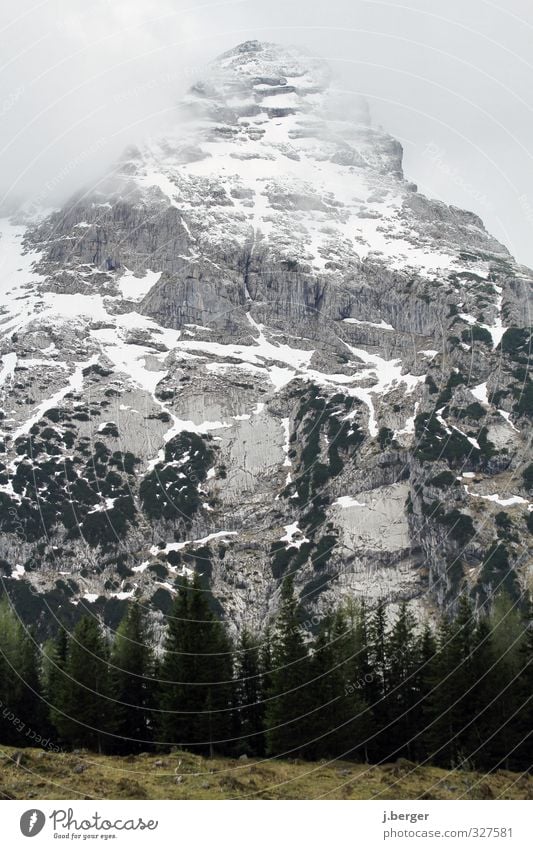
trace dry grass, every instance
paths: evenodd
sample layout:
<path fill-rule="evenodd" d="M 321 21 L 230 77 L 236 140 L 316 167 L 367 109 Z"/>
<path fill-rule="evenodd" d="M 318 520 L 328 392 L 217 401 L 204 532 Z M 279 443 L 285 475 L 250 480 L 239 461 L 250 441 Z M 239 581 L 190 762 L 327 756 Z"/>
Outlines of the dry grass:
<path fill-rule="evenodd" d="M 24 749 L 20 759 L 15 748 L 0 747 L 0 798 L 9 799 L 298 799 L 459 799 L 533 799 L 533 777 L 498 771 L 489 775 L 471 772 L 452 772 L 401 760 L 394 764 L 371 766 L 347 762 L 311 763 L 300 761 L 208 759 L 185 752 L 177 752 L 167 755 L 148 754 L 126 757 L 101 756 L 87 752 L 73 753 L 53 753 L 37 749 Z"/>

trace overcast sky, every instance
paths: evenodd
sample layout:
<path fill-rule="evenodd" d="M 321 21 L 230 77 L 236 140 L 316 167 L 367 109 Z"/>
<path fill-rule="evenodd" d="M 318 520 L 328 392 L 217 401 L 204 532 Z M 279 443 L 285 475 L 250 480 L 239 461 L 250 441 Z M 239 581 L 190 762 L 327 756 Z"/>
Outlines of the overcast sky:
<path fill-rule="evenodd" d="M 338 86 L 366 95 L 375 121 L 402 141 L 405 151 L 405 173 L 426 193 L 477 212 L 520 261 L 533 266 L 533 54 L 533 5 L 530 0 L 267 0 L 221 0 L 217 2 L 175 0 L 0 0 L 0 198 L 8 201 L 21 195 L 51 206 L 105 170 L 126 144 L 165 127 L 173 119 L 173 108 L 181 93 L 201 74 L 203 64 L 217 54 L 249 38 L 299 45 L 331 61 Z"/>

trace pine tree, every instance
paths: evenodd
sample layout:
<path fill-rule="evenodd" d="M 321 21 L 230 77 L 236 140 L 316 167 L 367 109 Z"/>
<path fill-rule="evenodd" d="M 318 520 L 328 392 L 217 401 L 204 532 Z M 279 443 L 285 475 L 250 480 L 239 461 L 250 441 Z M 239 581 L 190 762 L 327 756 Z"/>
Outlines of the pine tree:
<path fill-rule="evenodd" d="M 129 607 L 117 630 L 110 658 L 110 671 L 111 693 L 113 700 L 112 728 L 117 738 L 114 746 L 120 751 L 135 752 L 147 747 L 152 738 L 153 726 L 153 699 L 154 685 L 153 674 L 154 670 L 153 653 L 149 645 L 150 636 L 147 629 L 145 612 L 137 602 Z"/>
<path fill-rule="evenodd" d="M 85 616 L 80 619 L 68 641 L 68 649 L 65 667 L 65 683 L 56 707 L 54 721 L 59 734 L 72 745 L 84 746 L 102 753 L 110 730 L 111 703 L 109 699 L 109 678 L 107 645 L 99 622 L 90 616 Z"/>
<path fill-rule="evenodd" d="M 292 755 L 304 753 L 308 739 L 308 722 L 306 715 L 308 708 L 308 694 L 306 686 L 310 679 L 309 657 L 301 626 L 301 619 L 297 602 L 294 595 L 294 587 L 291 577 L 286 577 L 282 585 L 280 610 L 276 622 L 272 645 L 272 659 L 271 688 L 266 717 L 267 735 L 267 752 L 272 755 Z"/>

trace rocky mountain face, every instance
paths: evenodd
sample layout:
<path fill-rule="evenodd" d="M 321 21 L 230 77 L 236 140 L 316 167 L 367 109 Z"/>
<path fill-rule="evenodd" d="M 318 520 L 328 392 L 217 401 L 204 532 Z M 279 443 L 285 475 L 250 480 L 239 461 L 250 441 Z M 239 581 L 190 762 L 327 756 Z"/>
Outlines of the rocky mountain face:
<path fill-rule="evenodd" d="M 334 88 L 326 65 L 293 49 L 248 41 L 218 58 L 177 109 L 175 134 L 127 151 L 110 176 L 34 226 L 3 220 L 0 240 L 2 461 L 0 467 L 0 563 L 3 586 L 26 617 L 48 629 L 56 617 L 71 622 L 88 606 L 113 624 L 132 595 L 167 613 L 180 576 L 199 571 L 218 609 L 236 626 L 261 627 L 276 608 L 280 580 L 290 573 L 311 618 L 347 596 L 416 600 L 423 615 L 469 591 L 481 604 L 500 587 L 515 596 L 531 587 L 532 471 L 529 447 L 533 389 L 529 373 L 531 272 L 517 264 L 474 214 L 426 198 L 403 176 L 401 144 L 372 125 L 365 103 Z"/>

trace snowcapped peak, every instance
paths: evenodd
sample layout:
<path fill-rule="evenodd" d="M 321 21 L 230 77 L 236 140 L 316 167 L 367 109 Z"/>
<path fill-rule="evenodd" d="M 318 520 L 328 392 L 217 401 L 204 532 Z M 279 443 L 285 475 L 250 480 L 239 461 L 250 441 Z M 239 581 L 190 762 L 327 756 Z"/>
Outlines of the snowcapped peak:
<path fill-rule="evenodd" d="M 212 257 L 229 242 L 266 248 L 281 261 L 297 256 L 316 271 L 335 271 L 341 261 L 345 267 L 349 258 L 356 265 L 370 253 L 389 256 L 391 238 L 398 263 L 411 246 L 397 236 L 405 230 L 400 211 L 409 192 L 403 181 L 401 145 L 385 133 L 371 127 L 368 106 L 359 95 L 336 86 L 326 61 L 295 47 L 248 40 L 213 60 L 182 102 L 174 131 L 164 138 L 153 139 L 121 160 L 118 174 L 138 191 L 165 199 L 181 213 L 195 235 L 195 253 L 186 256 L 188 262 L 199 262 L 199 255 Z M 198 239 L 210 242 L 200 252 Z"/>
<path fill-rule="evenodd" d="M 286 85 L 290 82 L 322 89 L 330 84 L 331 72 L 327 62 L 311 55 L 296 47 L 256 41 L 247 41 L 216 58 L 211 64 L 213 70 L 233 74 L 243 80 L 248 80 L 253 84 L 278 85 Z"/>
<path fill-rule="evenodd" d="M 276 119 L 296 114 L 309 114 L 317 121 L 342 119 L 342 121 L 366 127 L 370 127 L 370 115 L 367 102 L 363 97 L 335 86 L 332 71 L 327 62 L 296 47 L 248 40 L 218 57 L 208 65 L 205 76 L 191 87 L 185 102 L 195 116 L 228 120 L 232 116 L 242 119 L 252 118 L 260 114 Z"/>
<path fill-rule="evenodd" d="M 327 63 L 294 47 L 285 47 L 275 44 L 256 41 L 247 41 L 218 57 L 209 65 L 204 78 L 193 85 L 189 94 L 188 105 L 196 108 L 196 114 L 219 117 L 221 110 L 230 110 L 239 118 L 249 118 L 262 113 L 275 118 L 302 112 L 323 113 L 326 94 L 331 82 L 331 72 Z"/>

